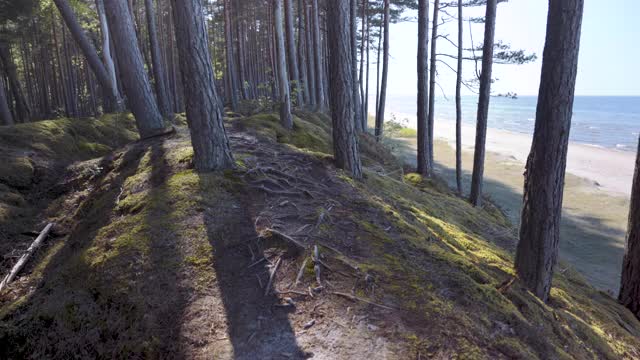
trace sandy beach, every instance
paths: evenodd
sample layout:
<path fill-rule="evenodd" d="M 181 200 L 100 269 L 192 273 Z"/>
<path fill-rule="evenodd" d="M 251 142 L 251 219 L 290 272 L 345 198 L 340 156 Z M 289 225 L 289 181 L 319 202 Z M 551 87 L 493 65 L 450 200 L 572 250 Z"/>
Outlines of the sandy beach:
<path fill-rule="evenodd" d="M 619 283 L 629 205 L 629 197 L 634 168 L 635 153 L 572 143 L 569 148 L 560 249 L 561 260 L 576 268 L 597 288 L 617 292 Z M 531 136 L 489 128 L 487 138 L 487 151 L 484 192 L 508 214 L 514 224 L 518 224 L 522 198 L 524 164 L 528 155 L 531 143 Z M 434 153 L 437 173 L 453 185 L 455 181 L 455 123 L 447 121 L 438 121 L 435 128 L 436 138 Z M 465 192 L 468 192 L 472 169 L 475 128 L 463 125 L 463 163 Z M 397 152 L 410 164 L 415 164 L 415 139 L 401 139 Z"/>

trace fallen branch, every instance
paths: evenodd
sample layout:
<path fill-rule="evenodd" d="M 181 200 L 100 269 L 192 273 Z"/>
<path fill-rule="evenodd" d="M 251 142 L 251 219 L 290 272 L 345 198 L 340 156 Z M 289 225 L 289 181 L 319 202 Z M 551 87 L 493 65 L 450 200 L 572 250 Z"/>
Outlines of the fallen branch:
<path fill-rule="evenodd" d="M 0 284 L 0 292 L 10 283 L 12 282 L 15 277 L 22 269 L 28 260 L 41 244 L 45 240 L 49 234 L 54 224 L 49 223 L 43 230 L 40 234 L 34 241 L 14 266 L 11 271 L 3 280 Z"/>
<path fill-rule="evenodd" d="M 296 287 L 299 283 L 304 273 L 304 270 L 308 261 L 308 258 L 305 258 L 295 280 L 294 287 Z"/>
<path fill-rule="evenodd" d="M 378 304 L 368 300 L 345 293 L 339 292 L 331 292 L 332 294 L 347 298 L 353 301 L 359 301 L 372 305 L 389 310 L 397 310 L 393 308 L 385 305 Z"/>
<path fill-rule="evenodd" d="M 271 286 L 273 282 L 275 275 L 281 262 L 282 258 L 278 258 L 278 259 L 272 270 L 270 274 L 269 280 L 266 287 L 265 288 L 265 294 L 263 295 L 267 296 L 269 293 L 271 289 Z"/>

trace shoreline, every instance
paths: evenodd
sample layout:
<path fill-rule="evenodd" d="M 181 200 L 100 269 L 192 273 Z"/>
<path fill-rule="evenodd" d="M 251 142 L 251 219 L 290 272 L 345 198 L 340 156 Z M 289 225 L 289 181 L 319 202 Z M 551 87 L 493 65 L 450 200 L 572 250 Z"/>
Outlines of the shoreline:
<path fill-rule="evenodd" d="M 563 216 L 561 228 L 560 259 L 578 270 L 596 288 L 617 293 L 619 283 L 628 215 L 630 190 L 635 162 L 635 154 L 571 143 L 569 149 L 563 207 Z M 532 137 L 521 134 L 489 128 L 487 136 L 487 151 L 485 166 L 484 194 L 504 210 L 514 225 L 518 227 L 524 181 L 523 172 Z M 434 155 L 436 163 L 435 173 L 455 187 L 455 122 L 437 121 L 435 129 Z M 468 195 L 473 161 L 473 143 L 475 139 L 475 129 L 463 125 L 463 176 L 464 192 Z M 395 152 L 408 163 L 415 165 L 416 140 L 408 138 L 395 138 L 399 145 Z"/>

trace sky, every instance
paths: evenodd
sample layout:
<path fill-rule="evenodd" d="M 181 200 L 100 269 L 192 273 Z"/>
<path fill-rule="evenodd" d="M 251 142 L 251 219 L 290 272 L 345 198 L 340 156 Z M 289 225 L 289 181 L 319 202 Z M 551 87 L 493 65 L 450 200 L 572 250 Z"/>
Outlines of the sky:
<path fill-rule="evenodd" d="M 637 65 L 640 54 L 638 43 L 640 36 L 640 0 L 585 0 L 576 95 L 589 96 L 640 96 L 640 74 Z M 496 39 L 509 44 L 515 49 L 521 49 L 538 54 L 538 61 L 525 65 L 494 65 L 493 76 L 499 80 L 492 85 L 492 93 L 514 92 L 520 95 L 537 95 L 539 83 L 546 28 L 548 0 L 510 0 L 499 5 L 496 24 Z M 417 22 L 413 21 L 391 25 L 390 42 L 389 96 L 414 95 L 416 91 Z M 438 82 L 442 88 L 439 93 L 449 96 L 455 94 L 455 74 L 443 65 L 438 66 Z M 457 38 L 457 25 L 455 21 L 440 28 L 438 33 L 447 34 L 455 42 Z M 476 45 L 482 42 L 484 24 L 473 25 L 473 40 Z M 438 44 L 438 52 L 456 55 L 456 49 L 442 39 Z M 464 79 L 473 78 L 474 62 L 464 62 Z M 465 9 L 464 17 L 484 15 L 484 6 L 473 9 Z M 470 46 L 469 26 L 465 23 L 465 47 Z M 372 62 L 371 80 L 375 84 L 375 58 Z M 455 59 L 444 59 L 455 68 Z M 416 17 L 415 12 L 407 12 L 407 17 Z M 456 9 L 449 9 L 449 13 L 456 13 Z M 465 89 L 467 95 L 472 93 Z"/>

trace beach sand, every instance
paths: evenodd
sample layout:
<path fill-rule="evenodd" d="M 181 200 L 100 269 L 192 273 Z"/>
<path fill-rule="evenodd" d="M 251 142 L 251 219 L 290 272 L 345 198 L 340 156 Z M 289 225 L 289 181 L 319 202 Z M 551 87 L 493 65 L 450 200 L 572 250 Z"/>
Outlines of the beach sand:
<path fill-rule="evenodd" d="M 629 206 L 629 198 L 636 154 L 571 143 L 569 149 L 560 242 L 560 260 L 576 268 L 595 287 L 602 290 L 609 290 L 617 294 L 619 284 Z M 506 212 L 514 224 L 518 225 L 522 200 L 524 164 L 529 152 L 531 141 L 530 136 L 489 128 L 487 138 L 487 155 L 485 163 L 484 193 Z M 454 187 L 455 181 L 455 128 L 452 122 L 441 121 L 437 123 L 434 153 L 437 173 Z M 468 194 L 471 177 L 473 158 L 473 144 L 475 140 L 475 129 L 468 126 L 463 126 L 463 174 L 464 192 Z M 415 139 L 398 139 L 396 151 L 407 163 L 415 165 Z M 564 268 L 562 262 L 555 270 Z"/>

